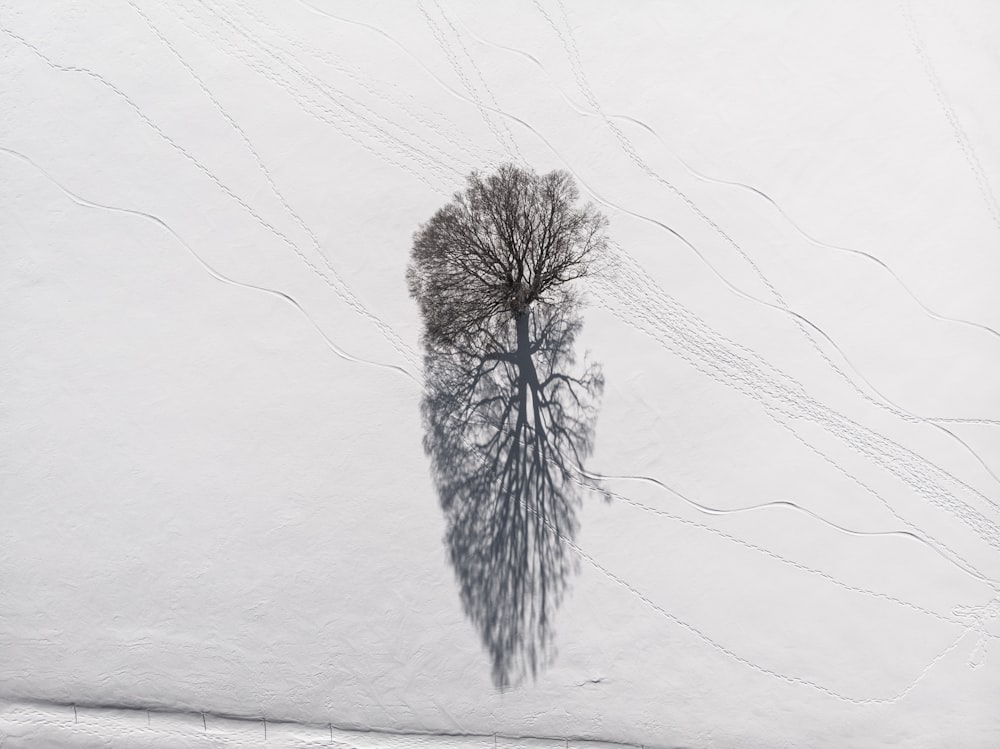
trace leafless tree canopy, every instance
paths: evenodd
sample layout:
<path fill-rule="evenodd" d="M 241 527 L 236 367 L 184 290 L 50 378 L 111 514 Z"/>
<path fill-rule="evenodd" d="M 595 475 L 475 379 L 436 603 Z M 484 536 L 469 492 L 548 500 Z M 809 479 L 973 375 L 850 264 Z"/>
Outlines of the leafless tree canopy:
<path fill-rule="evenodd" d="M 420 303 L 425 338 L 437 344 L 455 344 L 477 340 L 482 333 L 522 317 L 535 302 L 555 307 L 570 297 L 567 284 L 588 274 L 592 262 L 607 244 L 603 230 L 608 222 L 592 205 L 575 206 L 580 195 L 570 174 L 557 170 L 541 176 L 508 163 L 492 174 L 471 173 L 464 191 L 459 193 L 416 232 L 407 277 L 411 295 Z"/>

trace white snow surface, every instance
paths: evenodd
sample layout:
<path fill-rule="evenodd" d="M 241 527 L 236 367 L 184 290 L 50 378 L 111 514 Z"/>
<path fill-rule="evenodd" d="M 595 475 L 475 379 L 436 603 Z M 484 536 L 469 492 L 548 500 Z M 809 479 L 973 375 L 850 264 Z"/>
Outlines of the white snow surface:
<path fill-rule="evenodd" d="M 700 2 L 231 0 L 3 0 L 0 13 L 0 746 L 493 746 L 495 732 L 503 746 L 583 746 L 582 739 L 660 747 L 1000 747 L 1000 251 L 999 5 L 990 0 Z M 584 195 L 609 215 L 614 261 L 587 282 L 578 354 L 602 365 L 606 384 L 587 470 L 605 476 L 602 492 L 584 492 L 571 549 L 579 568 L 555 617 L 553 661 L 509 691 L 497 690 L 477 629 L 464 614 L 444 538 L 445 522 L 422 443 L 420 319 L 404 281 L 412 234 L 476 170 L 507 161 L 574 173 Z"/>

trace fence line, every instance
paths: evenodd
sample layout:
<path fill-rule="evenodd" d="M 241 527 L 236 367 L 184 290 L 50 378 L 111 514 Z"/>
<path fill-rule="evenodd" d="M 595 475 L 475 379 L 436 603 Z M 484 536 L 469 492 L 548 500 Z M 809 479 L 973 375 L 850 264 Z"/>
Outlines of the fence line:
<path fill-rule="evenodd" d="M 366 728 L 339 726 L 332 722 L 316 723 L 194 710 L 172 710 L 149 706 L 28 700 L 0 700 L 0 738 L 21 734 L 14 731 L 58 732 L 82 738 L 162 739 L 176 736 L 195 739 L 200 735 L 212 740 L 211 746 L 246 746 L 251 727 L 256 724 L 262 741 L 280 746 L 310 747 L 333 746 L 342 749 L 414 749 L 418 747 L 446 746 L 450 749 L 509 749 L 516 746 L 529 746 L 541 749 L 657 749 L 653 745 L 574 736 L 534 736 L 499 732 L 487 733 L 439 732 L 416 729 Z M 147 721 L 131 721 L 120 713 L 145 714 Z M 153 727 L 152 714 L 165 719 L 165 724 Z M 73 710 L 73 722 L 68 721 L 68 709 Z M 196 726 L 199 715 L 202 723 L 200 732 Z"/>

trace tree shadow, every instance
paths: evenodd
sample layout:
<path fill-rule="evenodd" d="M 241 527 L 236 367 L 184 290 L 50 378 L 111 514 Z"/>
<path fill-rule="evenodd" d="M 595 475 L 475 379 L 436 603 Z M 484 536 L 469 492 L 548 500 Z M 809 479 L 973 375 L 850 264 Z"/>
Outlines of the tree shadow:
<path fill-rule="evenodd" d="M 502 690 L 516 685 L 549 663 L 554 653 L 552 619 L 577 563 L 566 542 L 575 538 L 581 490 L 594 484 L 581 473 L 584 459 L 590 455 L 599 399 L 603 391 L 603 377 L 598 365 L 575 367 L 573 344 L 582 324 L 574 310 L 535 307 L 515 321 L 484 334 L 486 344 L 464 349 L 454 346 L 436 348 L 425 342 L 425 392 L 422 402 L 425 450 L 431 459 L 434 479 L 447 524 L 446 541 L 466 614 L 475 623 L 491 659 L 493 683 Z"/>

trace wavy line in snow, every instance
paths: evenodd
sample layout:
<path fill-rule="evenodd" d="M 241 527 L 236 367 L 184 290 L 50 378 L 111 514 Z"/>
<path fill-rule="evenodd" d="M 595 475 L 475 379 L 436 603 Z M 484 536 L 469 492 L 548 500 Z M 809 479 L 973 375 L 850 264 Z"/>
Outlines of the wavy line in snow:
<path fill-rule="evenodd" d="M 878 257 L 864 250 L 825 242 L 808 233 L 773 197 L 763 190 L 747 183 L 710 176 L 692 167 L 686 160 L 673 150 L 652 126 L 635 117 L 619 113 L 606 113 L 609 118 L 629 122 L 646 131 L 656 138 L 666 152 L 690 174 L 700 181 L 734 187 L 749 192 L 761 198 L 774 208 L 791 227 L 811 244 L 825 249 L 854 254 L 875 264 L 892 277 L 901 290 L 931 318 L 938 321 L 964 325 L 978 329 L 1000 340 L 1000 331 L 988 325 L 961 318 L 947 316 L 939 313 L 923 302 L 891 267 Z M 481 44 L 503 50 L 526 58 L 548 78 L 551 84 L 573 109 L 583 116 L 600 118 L 601 114 L 579 105 L 565 92 L 545 66 L 534 56 L 523 50 L 493 42 L 478 35 L 463 24 L 469 36 Z M 930 421 L 965 422 L 1000 424 L 1000 420 L 981 420 L 925 417 Z"/>
<path fill-rule="evenodd" d="M 556 33 L 567 52 L 579 87 L 594 109 L 599 112 L 629 158 L 647 175 L 663 185 L 685 203 L 697 216 L 725 240 L 743 259 L 768 289 L 776 304 L 766 302 L 743 292 L 724 279 L 727 287 L 750 300 L 778 309 L 791 316 L 792 320 L 826 364 L 856 391 L 860 396 L 873 405 L 907 421 L 917 421 L 931 425 L 957 443 L 976 460 L 999 485 L 1000 478 L 977 452 L 956 434 L 942 425 L 901 408 L 872 385 L 827 333 L 807 318 L 791 310 L 783 298 L 756 263 L 730 235 L 708 216 L 682 191 L 652 169 L 638 153 L 632 143 L 616 124 L 605 114 L 586 78 L 562 0 L 558 2 L 569 31 L 567 37 L 545 10 L 539 0 L 532 1 Z M 810 329 L 820 334 L 835 350 L 860 379 L 885 402 L 880 402 L 869 395 L 829 357 L 811 334 Z M 709 266 L 707 259 L 676 231 L 655 219 L 645 218 L 666 229 L 682 240 Z M 985 501 L 995 506 L 993 501 L 964 482 L 950 477 Z M 637 217 L 635 213 L 615 205 L 618 209 Z M 717 276 L 723 277 L 713 269 Z"/>
<path fill-rule="evenodd" d="M 167 232 L 215 279 L 225 284 L 258 292 L 279 298 L 297 310 L 309 323 L 324 340 L 328 348 L 341 358 L 347 361 L 382 368 L 396 372 L 419 384 L 419 380 L 413 373 L 398 365 L 369 360 L 348 353 L 334 342 L 298 301 L 284 291 L 236 280 L 220 272 L 210 264 L 167 223 L 156 215 L 144 211 L 101 203 L 84 198 L 65 186 L 43 167 L 25 154 L 15 149 L 0 144 L 0 152 L 28 164 L 76 204 L 86 207 L 135 216 L 151 222 Z"/>
<path fill-rule="evenodd" d="M 332 265 L 327 255 L 322 249 L 320 241 L 312 229 L 288 202 L 247 134 L 217 99 L 205 82 L 152 21 L 132 0 L 125 1 L 140 15 L 150 30 L 165 46 L 191 77 L 220 114 L 237 134 L 253 158 L 272 192 L 296 223 L 309 238 L 317 255 L 323 259 L 324 263 L 340 286 L 340 295 L 352 309 L 376 326 L 387 340 L 413 364 L 419 363 L 414 353 L 384 321 L 368 309 L 354 293 Z"/>
<path fill-rule="evenodd" d="M 921 457 L 883 438 L 888 446 L 880 449 L 873 444 L 870 430 L 813 401 L 798 382 L 773 367 L 751 350 L 713 331 L 699 318 L 674 300 L 653 282 L 632 259 L 620 264 L 623 275 L 618 281 L 608 280 L 609 288 L 630 288 L 633 298 L 621 297 L 626 305 L 633 304 L 630 318 L 599 295 L 597 301 L 623 322 L 649 335 L 666 349 L 711 379 L 736 390 L 759 404 L 768 417 L 821 459 L 878 501 L 906 527 L 914 528 L 881 494 L 799 435 L 788 422 L 805 417 L 817 423 L 849 447 L 897 477 L 924 499 L 952 514 L 978 532 L 981 537 L 993 546 L 1000 544 L 996 526 L 927 478 L 920 465 Z M 925 530 L 924 535 L 972 570 L 977 568 L 948 546 Z M 774 380 L 764 375 L 769 372 L 786 382 L 783 390 L 778 390 Z M 639 270 L 628 273 L 629 261 Z M 661 301 L 659 309 L 651 304 L 653 299 Z M 732 351 L 741 351 L 746 357 L 741 357 Z M 900 448 L 893 457 L 892 447 Z"/>
<path fill-rule="evenodd" d="M 963 624 L 963 619 L 959 612 L 970 610 L 977 610 L 984 607 L 958 607 L 952 616 L 947 616 L 913 603 L 885 593 L 850 585 L 823 571 L 788 558 L 771 550 L 708 525 L 681 516 L 658 507 L 653 507 L 632 499 L 625 495 L 602 488 L 590 486 L 591 490 L 621 501 L 641 511 L 697 528 L 769 557 L 783 564 L 823 579 L 849 592 L 886 600 L 940 621 L 953 624 Z M 959 568 L 979 581 L 991 586 L 994 592 L 1000 592 L 997 588 L 991 585 L 992 581 L 983 578 L 980 574 L 959 566 Z M 593 480 L 622 478 L 627 480 L 640 477 L 624 477 L 604 476 L 600 474 L 584 472 L 587 477 Z M 663 487 L 690 503 L 690 500 L 669 487 Z M 927 541 L 914 534 L 903 533 L 931 546 Z M 1000 639 L 1000 634 L 987 633 L 988 638 Z M 696 503 L 692 504 L 698 509 L 703 509 Z M 719 514 L 714 511 L 707 514 Z M 938 550 L 934 548 L 935 553 L 940 554 Z M 950 563 L 954 564 L 953 560 L 947 559 Z"/>
<path fill-rule="evenodd" d="M 921 534 L 910 530 L 864 531 L 855 530 L 829 520 L 815 512 L 795 502 L 788 500 L 778 500 L 735 508 L 718 508 L 709 506 L 692 499 L 661 480 L 652 477 L 640 475 L 613 475 L 588 471 L 578 468 L 585 477 L 594 481 L 619 480 L 646 483 L 653 485 L 673 495 L 698 511 L 708 515 L 719 516 L 742 514 L 763 510 L 780 508 L 791 509 L 808 516 L 814 520 L 845 535 L 862 538 L 880 538 L 893 537 L 912 540 L 920 543 L 964 573 L 991 587 L 995 593 L 1000 593 L 1000 580 L 991 579 L 974 569 L 948 555 Z M 628 504 L 655 512 L 662 511 L 646 507 L 640 503 L 616 494 L 615 498 L 620 498 Z M 667 513 L 671 517 L 677 517 Z"/>
<path fill-rule="evenodd" d="M 552 532 L 560 537 L 564 543 L 582 559 L 644 603 L 647 607 L 688 632 L 713 649 L 755 671 L 787 683 L 807 687 L 841 701 L 856 705 L 885 705 L 897 702 L 915 689 L 936 664 L 958 647 L 974 628 L 970 625 L 950 644 L 921 669 L 914 680 L 892 696 L 882 698 L 849 696 L 816 681 L 788 674 L 762 666 L 744 657 L 712 638 L 697 627 L 675 615 L 653 601 L 634 586 L 615 574 L 605 567 L 571 540 L 563 536 L 553 527 L 548 519 L 542 517 L 530 508 L 525 507 L 526 511 L 531 512 Z"/>
<path fill-rule="evenodd" d="M 536 6 L 556 32 L 568 53 L 579 87 L 591 104 L 602 116 L 628 156 L 643 172 L 669 189 L 729 244 L 734 248 L 770 291 L 777 304 L 773 305 L 743 292 L 724 279 L 727 287 L 750 300 L 778 309 L 790 315 L 793 321 L 827 365 L 855 390 L 860 396 L 871 404 L 904 420 L 926 423 L 940 431 L 958 444 L 975 459 L 994 481 L 1000 484 L 1000 478 L 979 454 L 962 438 L 941 424 L 903 409 L 874 386 L 825 332 L 807 318 L 791 310 L 781 295 L 756 264 L 734 239 L 675 186 L 649 167 L 622 131 L 607 117 L 584 76 L 580 59 L 571 30 L 568 40 L 538 1 L 534 0 Z M 833 347 L 850 368 L 883 402 L 871 397 L 845 372 L 835 363 L 810 334 L 809 329 L 814 330 Z M 994 502 L 967 484 L 951 477 L 990 504 Z M 690 243 L 685 241 L 708 266 L 708 261 Z M 661 225 L 682 239 L 678 233 L 654 219 L 654 223 Z M 723 277 L 713 268 L 716 276 Z M 565 9 L 560 3 L 565 18 Z M 976 423 L 987 423 L 985 419 Z"/>
<path fill-rule="evenodd" d="M 942 89 L 932 62 L 922 42 L 917 24 L 913 16 L 911 4 L 908 0 L 899 0 L 898 6 L 904 18 L 906 29 L 923 71 L 952 130 L 953 136 L 974 176 L 977 186 L 992 220 L 995 225 L 1000 229 L 1000 208 L 987 176 L 972 144 Z"/>
<path fill-rule="evenodd" d="M 120 89 L 101 75 L 87 68 L 63 65 L 55 62 L 34 45 L 19 35 L 0 25 L 0 31 L 24 46 L 51 68 L 61 72 L 69 72 L 82 74 L 96 81 L 111 91 L 133 110 L 138 117 L 172 148 L 190 162 L 242 208 L 263 228 L 267 230 L 295 253 L 306 266 L 324 282 L 340 298 L 347 302 L 342 287 L 326 273 L 315 265 L 289 237 L 266 220 L 201 162 L 166 133 L 142 111 L 134 101 Z M 388 343 L 407 360 L 406 349 L 395 343 L 391 338 L 387 338 Z"/>

